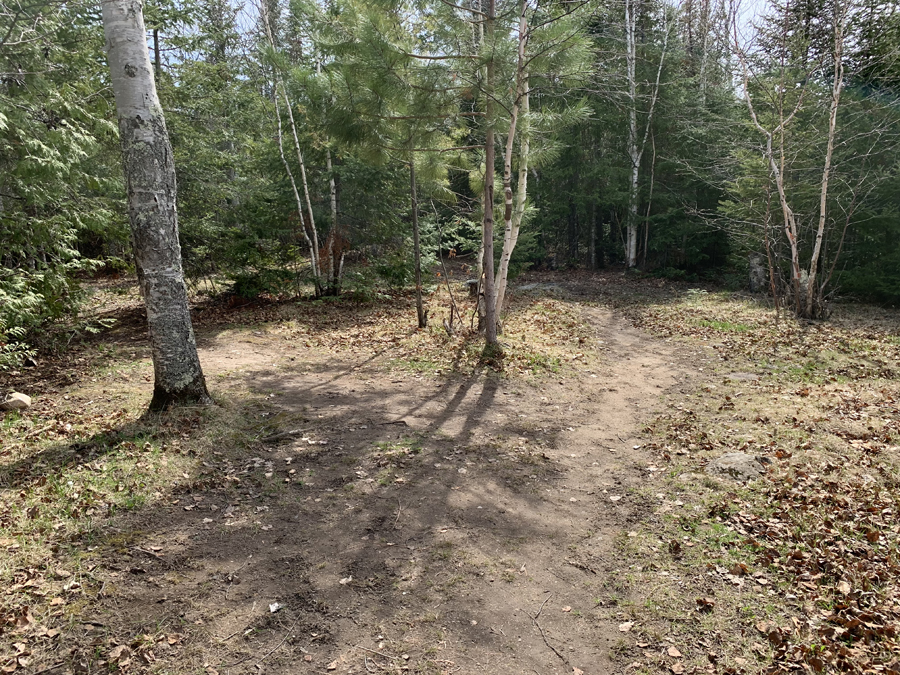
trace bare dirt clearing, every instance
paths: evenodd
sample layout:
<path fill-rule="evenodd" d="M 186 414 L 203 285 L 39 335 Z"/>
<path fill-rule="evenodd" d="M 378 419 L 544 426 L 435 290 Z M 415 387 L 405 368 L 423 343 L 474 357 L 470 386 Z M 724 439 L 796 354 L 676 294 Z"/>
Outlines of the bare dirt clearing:
<path fill-rule="evenodd" d="M 6 672 L 292 673 L 296 672 L 555 673 L 757 672 L 791 662 L 804 670 L 838 662 L 828 641 L 809 632 L 844 616 L 829 588 L 853 589 L 873 569 L 861 606 L 890 592 L 898 536 L 883 514 L 898 485 L 890 432 L 898 419 L 886 370 L 896 366 L 892 314 L 860 329 L 836 326 L 815 337 L 808 330 L 790 334 L 800 348 L 779 347 L 765 310 L 650 281 L 628 282 L 610 276 L 532 280 L 517 301 L 504 337 L 516 353 L 502 374 L 473 366 L 470 343 L 438 332 L 412 332 L 409 299 L 359 308 L 341 323 L 346 307 L 261 306 L 236 327 L 215 307 L 201 311 L 201 358 L 218 406 L 138 420 L 149 393 L 150 365 L 138 345 L 140 324 L 123 323 L 44 374 L 44 391 L 27 415 L 7 415 L 0 430 L 0 573 L 9 590 L 0 600 L 0 664 Z M 794 498 L 778 492 L 785 478 L 809 482 L 810 462 L 833 463 L 846 449 L 860 446 L 880 487 L 864 482 L 853 498 L 882 510 L 860 521 L 856 574 L 778 561 L 823 544 L 792 531 L 786 510 L 773 514 L 767 503 Z M 706 461 L 734 449 L 771 456 L 771 472 L 750 489 L 701 475 Z M 822 461 L 813 428 L 839 387 L 867 386 L 838 416 L 851 426 L 866 418 L 872 430 L 829 424 L 831 454 Z M 890 599 L 871 630 L 876 659 L 890 643 Z M 802 575 L 830 604 L 795 591 Z M 822 341 L 837 348 L 861 341 L 845 355 L 822 353 Z M 636 320 L 661 337 L 633 328 Z"/>
<path fill-rule="evenodd" d="M 237 357 L 228 365 L 251 368 L 246 384 L 273 399 L 272 411 L 305 428 L 302 436 L 243 460 L 251 475 L 226 490 L 230 466 L 212 462 L 210 481 L 216 482 L 189 513 L 180 504 L 168 505 L 165 529 L 140 522 L 148 541 L 187 565 L 174 568 L 179 581 L 162 581 L 172 576 L 159 561 L 143 560 L 149 574 L 163 576 L 159 586 L 149 581 L 136 598 L 140 606 L 164 604 L 157 619 L 174 614 L 202 623 L 210 636 L 235 636 L 226 644 L 195 639 L 196 659 L 222 669 L 240 660 L 250 668 L 287 636 L 286 645 L 265 660 L 268 672 L 297 672 L 299 662 L 314 672 L 331 663 L 340 671 L 362 672 L 368 659 L 381 667 L 406 666 L 412 671 L 519 672 L 609 672 L 608 655 L 620 632 L 596 616 L 616 575 L 613 542 L 626 523 L 639 519 L 643 505 L 629 494 L 647 459 L 636 452 L 639 411 L 673 383 L 672 350 L 646 349 L 651 340 L 597 308 L 588 312 L 603 341 L 611 367 L 578 378 L 532 384 L 506 381 L 488 373 L 444 380 L 410 376 L 386 376 L 376 362 L 363 366 L 297 357 L 299 373 L 262 369 Z M 202 356 L 214 371 L 224 350 L 211 347 Z M 222 583 L 239 566 L 240 586 Z M 256 359 L 277 363 L 279 354 L 262 352 Z M 654 356 L 632 357 L 636 349 Z M 284 608 L 270 613 L 273 602 Z"/>

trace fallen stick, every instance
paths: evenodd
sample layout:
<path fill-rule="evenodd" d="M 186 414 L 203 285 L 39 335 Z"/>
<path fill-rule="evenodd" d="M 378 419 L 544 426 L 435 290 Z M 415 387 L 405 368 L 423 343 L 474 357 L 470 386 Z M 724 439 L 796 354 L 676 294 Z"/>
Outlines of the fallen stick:
<path fill-rule="evenodd" d="M 537 627 L 546 646 L 556 654 L 564 663 L 568 665 L 567 659 L 554 647 L 549 643 L 543 630 L 537 620 L 545 606 L 552 596 L 550 594 L 539 609 L 536 615 L 532 617 L 533 625 Z"/>
<path fill-rule="evenodd" d="M 392 660 L 399 661 L 400 659 L 396 657 L 392 656 L 364 647 L 360 645 L 354 645 L 354 647 L 363 650 L 383 657 Z"/>
<path fill-rule="evenodd" d="M 309 432 L 311 429 L 297 429 L 293 430 L 282 432 L 262 438 L 260 442 L 269 443 L 286 438 L 300 435 Z"/>
<path fill-rule="evenodd" d="M 173 569 L 174 567 L 171 563 L 162 557 L 155 553 L 137 546 L 130 546 L 131 549 L 142 553 L 146 555 L 154 558 L 170 569 Z"/>
<path fill-rule="evenodd" d="M 394 529 L 397 529 L 397 525 L 399 522 L 403 507 L 399 499 L 398 500 L 398 510 L 396 519 L 394 525 Z"/>

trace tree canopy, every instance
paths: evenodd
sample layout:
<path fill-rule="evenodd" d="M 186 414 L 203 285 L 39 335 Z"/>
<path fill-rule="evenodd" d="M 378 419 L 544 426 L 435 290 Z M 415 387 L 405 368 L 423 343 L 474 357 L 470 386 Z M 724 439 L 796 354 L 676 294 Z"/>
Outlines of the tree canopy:
<path fill-rule="evenodd" d="M 865 0 L 770 0 L 752 17 L 732 0 L 621 0 L 572 3 L 514 0 L 262 0 L 247 5 L 231 0 L 156 0 L 146 5 L 147 43 L 174 150 L 184 268 L 192 290 L 241 296 L 351 295 L 371 299 L 380 288 L 410 284 L 418 269 L 427 285 L 434 256 L 449 252 L 470 262 L 474 279 L 498 277 L 488 304 L 496 304 L 501 331 L 507 279 L 528 266 L 589 268 L 618 265 L 665 277 L 717 281 L 738 289 L 746 285 L 750 258 L 768 260 L 766 288 L 788 311 L 823 318 L 836 292 L 892 303 L 900 300 L 900 196 L 897 167 L 900 26 L 896 3 Z M 133 266 L 115 121 L 99 11 L 92 3 L 0 1 L 0 365 L 10 367 L 47 339 L 47 322 L 77 319 L 86 277 L 126 272 Z M 488 240 L 481 232 L 496 221 Z"/>

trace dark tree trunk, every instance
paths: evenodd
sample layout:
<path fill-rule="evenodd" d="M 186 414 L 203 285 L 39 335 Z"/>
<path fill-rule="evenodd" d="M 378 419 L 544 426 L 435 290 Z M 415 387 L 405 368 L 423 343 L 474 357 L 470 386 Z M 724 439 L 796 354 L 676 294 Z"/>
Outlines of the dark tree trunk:
<path fill-rule="evenodd" d="M 158 28 L 154 28 L 153 31 L 154 64 L 154 70 L 156 78 L 159 79 L 161 72 L 161 54 L 159 38 L 159 32 Z"/>
<path fill-rule="evenodd" d="M 411 158 L 409 165 L 410 171 L 411 205 L 413 236 L 415 275 L 416 297 L 416 302 L 418 321 L 418 326 L 421 330 L 427 327 L 427 314 L 424 310 L 423 304 L 422 293 L 421 256 L 419 224 L 418 217 L 418 208 L 414 162 Z"/>

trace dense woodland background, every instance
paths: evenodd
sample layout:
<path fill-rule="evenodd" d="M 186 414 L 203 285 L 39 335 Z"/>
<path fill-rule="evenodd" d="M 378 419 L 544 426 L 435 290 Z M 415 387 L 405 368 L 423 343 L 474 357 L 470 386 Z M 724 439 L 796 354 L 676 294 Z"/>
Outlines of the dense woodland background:
<path fill-rule="evenodd" d="M 498 269 L 505 230 L 522 224 L 509 275 L 531 266 L 594 269 L 618 264 L 642 273 L 746 287 L 752 258 L 766 268 L 760 287 L 807 317 L 824 318 L 833 293 L 889 303 L 900 301 L 900 180 L 896 148 L 900 134 L 900 4 L 873 0 L 790 0 L 740 7 L 723 0 L 568 2 L 500 1 L 491 19 L 486 1 L 261 0 L 267 4 L 192 0 L 145 5 L 148 39 L 177 167 L 181 244 L 188 284 L 195 290 L 241 297 L 344 294 L 364 300 L 413 280 L 412 215 L 417 214 L 427 284 L 438 255 L 454 255 L 478 267 L 484 209 L 485 139 L 492 137 Z M 99 4 L 0 0 L 0 368 L 26 357 L 46 323 L 76 317 L 85 297 L 81 284 L 95 274 L 132 271 L 124 183 Z M 816 308 L 804 310 L 798 298 L 814 276 Z"/>

